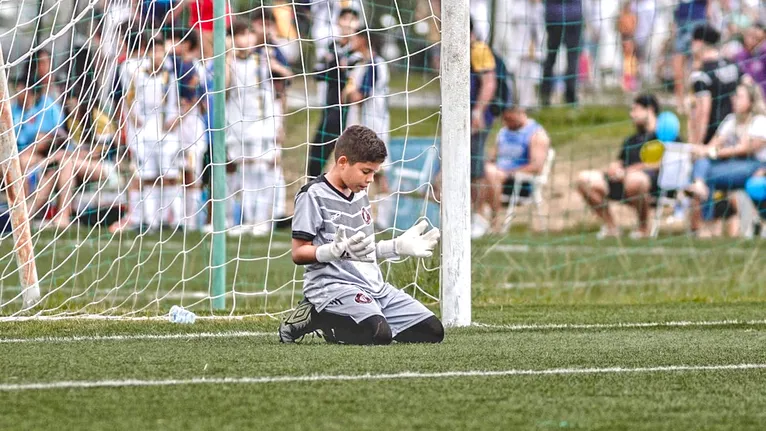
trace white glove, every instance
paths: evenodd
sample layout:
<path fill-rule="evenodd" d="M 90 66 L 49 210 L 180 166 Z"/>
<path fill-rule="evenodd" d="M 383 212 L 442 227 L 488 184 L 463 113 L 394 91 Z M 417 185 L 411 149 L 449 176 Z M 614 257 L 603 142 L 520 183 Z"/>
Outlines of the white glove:
<path fill-rule="evenodd" d="M 412 256 L 422 258 L 431 257 L 434 249 L 440 237 L 440 229 L 434 228 L 424 234 L 423 233 L 429 226 L 427 221 L 423 220 L 406 231 L 400 236 L 392 240 L 380 241 L 376 249 L 378 258 L 386 259 L 394 257 Z"/>
<path fill-rule="evenodd" d="M 370 262 L 374 261 L 373 253 L 375 252 L 374 236 L 368 236 L 360 231 L 348 239 L 344 228 L 338 228 L 333 242 L 319 246 L 316 250 L 316 258 L 318 262 L 325 263 L 342 259 Z"/>

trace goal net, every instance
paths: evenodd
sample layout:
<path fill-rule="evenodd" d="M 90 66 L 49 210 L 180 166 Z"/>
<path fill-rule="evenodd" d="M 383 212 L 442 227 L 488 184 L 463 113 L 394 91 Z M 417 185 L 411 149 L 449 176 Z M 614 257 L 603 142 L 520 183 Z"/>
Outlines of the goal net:
<path fill-rule="evenodd" d="M 663 111 L 673 112 L 681 126 L 675 141 L 691 140 L 696 117 L 691 72 L 699 67 L 689 43 L 694 26 L 706 20 L 722 34 L 716 52 L 732 60 L 754 54 L 765 9 L 756 1 L 712 2 L 702 19 L 688 2 L 582 0 L 581 8 L 531 0 L 471 0 L 472 43 L 465 36 L 469 1 L 441 0 L 26 0 L 0 3 L 0 39 L 9 89 L 0 108 L 11 112 L 14 126 L 0 132 L 15 141 L 22 175 L 13 181 L 26 189 L 40 300 L 25 308 L 29 292 L 13 231 L 13 204 L 1 208 L 0 319 L 41 318 L 161 318 L 175 305 L 186 306 L 202 317 L 280 316 L 301 301 L 303 270 L 291 261 L 293 197 L 307 181 L 333 165 L 332 143 L 349 124 L 367 124 L 387 143 L 389 156 L 369 195 L 378 239 L 391 238 L 423 218 L 444 230 L 440 257 L 380 263 L 385 279 L 432 306 L 445 303 L 445 289 L 458 289 L 460 300 L 486 305 L 543 304 L 624 304 L 699 301 L 748 301 L 763 298 L 764 262 L 757 205 L 741 186 L 711 192 L 720 224 L 730 221 L 732 237 L 702 241 L 689 234 L 692 203 L 678 184 L 661 193 L 658 166 L 646 166 L 650 191 L 635 193 L 609 165 L 630 153 L 622 150 L 625 139 L 641 131 L 630 111 L 638 94 L 652 93 Z M 517 106 L 545 130 L 549 141 L 535 172 L 514 173 L 518 181 L 497 180 L 502 158 L 530 159 L 531 155 L 507 145 L 524 139 L 516 111 L 506 120 L 498 111 L 479 140 L 475 132 L 490 118 L 470 114 L 470 99 L 478 99 L 485 72 L 494 72 L 495 90 L 488 102 Z M 468 220 L 468 167 L 484 168 L 484 178 L 473 191 L 472 217 Z M 649 219 L 643 226 L 637 216 L 643 204 Z M 468 149 L 481 163 L 471 163 Z"/>
<path fill-rule="evenodd" d="M 294 196 L 307 181 L 332 166 L 332 147 L 339 133 L 350 123 L 371 126 L 388 145 L 390 155 L 370 192 L 378 239 L 389 238 L 423 218 L 439 227 L 439 206 L 433 183 L 439 168 L 439 4 L 420 2 L 208 0 L 179 1 L 29 1 L 0 3 L 1 41 L 10 90 L 1 105 L 12 112 L 15 139 L 23 174 L 41 296 L 35 306 L 25 309 L 7 203 L 3 208 L 2 272 L 0 276 L 0 314 L 3 319 L 67 317 L 139 318 L 165 316 L 172 305 L 182 305 L 202 316 L 279 316 L 302 299 L 302 269 L 292 263 L 290 226 Z M 438 302 L 440 259 L 380 263 L 386 279 L 428 304 Z"/>

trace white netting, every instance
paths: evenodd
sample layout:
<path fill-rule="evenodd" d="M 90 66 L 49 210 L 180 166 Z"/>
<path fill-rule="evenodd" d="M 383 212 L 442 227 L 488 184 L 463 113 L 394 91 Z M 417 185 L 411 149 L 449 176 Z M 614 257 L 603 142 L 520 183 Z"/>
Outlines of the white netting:
<path fill-rule="evenodd" d="M 10 94 L 2 103 L 11 109 L 29 207 L 42 299 L 32 310 L 22 310 L 22 293 L 6 209 L 0 263 L 0 315 L 4 318 L 66 316 L 141 317 L 162 315 L 176 303 L 212 315 L 216 299 L 225 298 L 225 307 L 215 314 L 245 315 L 276 314 L 287 310 L 302 297 L 302 270 L 291 263 L 289 226 L 294 195 L 308 177 L 328 167 L 318 159 L 331 159 L 330 148 L 320 143 L 333 141 L 348 124 L 361 123 L 371 127 L 388 141 L 392 160 L 385 165 L 385 186 L 372 195 L 381 237 L 389 236 L 425 215 L 438 226 L 438 212 L 432 181 L 438 169 L 438 88 L 438 16 L 430 2 L 279 1 L 243 0 L 226 2 L 226 40 L 224 53 L 215 52 L 213 1 L 60 0 L 56 1 L 0 1 L 0 42 L 5 53 Z M 438 259 L 382 266 L 389 280 L 430 300 L 437 300 Z M 217 265 L 210 208 L 226 211 L 225 260 Z M 225 96 L 225 124 L 217 129 L 216 93 Z M 210 185 L 216 181 L 226 181 L 226 197 L 212 201 Z M 226 162 L 213 163 L 211 147 L 219 142 L 226 146 Z M 224 57 L 223 87 L 217 87 L 215 61 Z M 214 272 L 224 267 L 225 284 Z"/>

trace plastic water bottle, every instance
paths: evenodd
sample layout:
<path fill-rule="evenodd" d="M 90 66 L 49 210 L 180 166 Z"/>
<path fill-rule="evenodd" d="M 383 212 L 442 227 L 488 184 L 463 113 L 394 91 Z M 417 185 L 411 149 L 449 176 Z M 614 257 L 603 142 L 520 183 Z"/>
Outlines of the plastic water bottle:
<path fill-rule="evenodd" d="M 192 324 L 195 322 L 196 316 L 194 313 L 180 306 L 175 305 L 171 307 L 168 318 L 171 323 Z"/>

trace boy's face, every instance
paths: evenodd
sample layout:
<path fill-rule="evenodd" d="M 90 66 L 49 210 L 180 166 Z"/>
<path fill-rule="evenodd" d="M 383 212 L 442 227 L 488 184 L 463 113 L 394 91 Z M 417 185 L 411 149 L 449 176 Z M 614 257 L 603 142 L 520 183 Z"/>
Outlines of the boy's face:
<path fill-rule="evenodd" d="M 336 163 L 340 169 L 340 175 L 343 182 L 347 188 L 356 193 L 367 189 L 374 180 L 375 173 L 380 169 L 381 162 L 359 162 L 351 164 L 345 156 L 341 156 Z"/>

